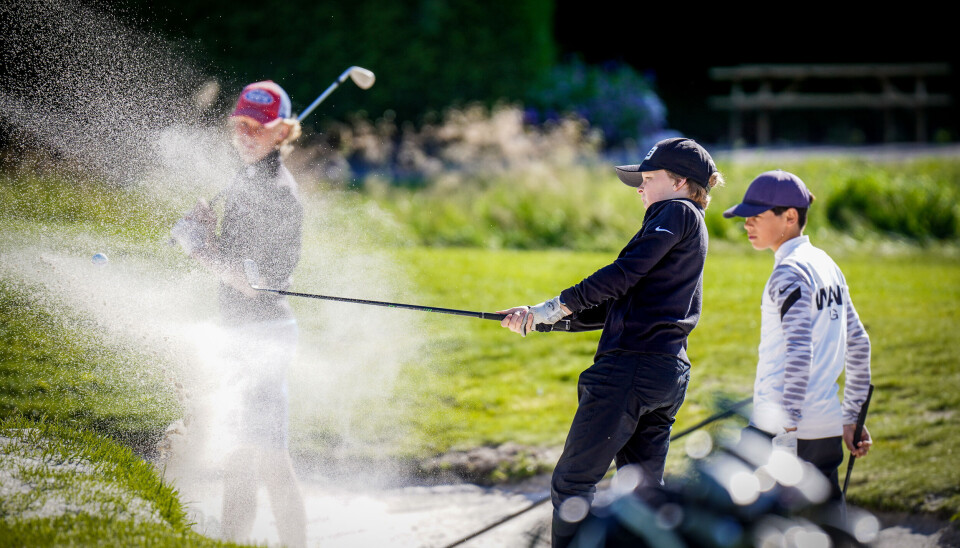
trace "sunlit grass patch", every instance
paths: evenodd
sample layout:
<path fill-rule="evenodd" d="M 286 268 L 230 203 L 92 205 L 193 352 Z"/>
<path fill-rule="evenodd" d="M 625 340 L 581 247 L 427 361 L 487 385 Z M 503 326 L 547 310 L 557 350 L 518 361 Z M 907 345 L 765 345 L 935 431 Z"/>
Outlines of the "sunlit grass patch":
<path fill-rule="evenodd" d="M 63 307 L 48 308 L 53 297 L 40 288 L 5 280 L 0 282 L 0 417 L 19 415 L 33 419 L 48 417 L 105 434 L 148 453 L 164 427 L 176 417 L 177 407 L 170 388 L 155 367 L 144 367 L 142 360 L 157 359 L 144 353 L 130 352 L 128 347 L 118 347 L 99 330 L 96 321 Z"/>
<path fill-rule="evenodd" d="M 114 545 L 221 545 L 191 532 L 183 506 L 172 487 L 162 482 L 151 465 L 135 456 L 129 448 L 100 435 L 54 424 L 45 420 L 33 421 L 12 415 L 0 423 L 0 536 L 7 545 L 31 546 L 50 545 L 98 545 L 107 540 Z"/>
<path fill-rule="evenodd" d="M 376 185 L 365 193 L 382 204 L 419 244 L 524 249 L 563 248 L 585 251 L 621 249 L 624 238 L 636 231 L 643 216 L 643 207 L 635 191 L 619 182 L 612 166 L 594 158 L 587 162 L 546 169 L 524 169 L 506 174 L 461 174 L 416 188 Z M 904 240 L 925 245 L 943 241 L 956 241 L 960 234 L 960 161 L 950 158 L 882 162 L 836 157 L 758 160 L 744 163 L 718 154 L 718 166 L 727 181 L 725 186 L 711 190 L 712 202 L 706 213 L 706 223 L 713 239 L 737 240 L 743 219 L 724 219 L 723 211 L 741 200 L 748 185 L 761 172 L 781 168 L 799 175 L 816 197 L 808 219 L 808 232 L 839 238 L 854 238 L 859 241 L 885 239 Z"/>

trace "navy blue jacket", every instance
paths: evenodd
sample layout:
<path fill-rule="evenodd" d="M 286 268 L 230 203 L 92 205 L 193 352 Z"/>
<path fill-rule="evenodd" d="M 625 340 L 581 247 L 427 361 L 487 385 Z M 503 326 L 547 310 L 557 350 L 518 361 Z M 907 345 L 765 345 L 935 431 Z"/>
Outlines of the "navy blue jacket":
<path fill-rule="evenodd" d="M 697 323 L 701 312 L 703 271 L 708 245 L 708 237 L 703 210 L 691 200 L 675 199 L 654 203 L 646 210 L 641 229 L 621 252 L 616 260 L 560 294 L 561 300 L 571 311 L 571 331 L 602 330 L 596 357 L 614 351 L 670 354 L 690 363 L 686 355 L 687 337 Z"/>

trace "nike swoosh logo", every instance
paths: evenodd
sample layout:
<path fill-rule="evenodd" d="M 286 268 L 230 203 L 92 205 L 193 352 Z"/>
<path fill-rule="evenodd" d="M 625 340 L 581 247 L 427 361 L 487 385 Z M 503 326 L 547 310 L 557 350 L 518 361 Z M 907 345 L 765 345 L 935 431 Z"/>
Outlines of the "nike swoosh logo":
<path fill-rule="evenodd" d="M 672 232 L 659 226 L 655 228 L 655 231 L 663 232 L 667 232 L 668 233 L 673 234 Z"/>
<path fill-rule="evenodd" d="M 779 289 L 779 294 L 783 294 L 793 286 L 791 285 L 785 288 L 781 289 Z"/>

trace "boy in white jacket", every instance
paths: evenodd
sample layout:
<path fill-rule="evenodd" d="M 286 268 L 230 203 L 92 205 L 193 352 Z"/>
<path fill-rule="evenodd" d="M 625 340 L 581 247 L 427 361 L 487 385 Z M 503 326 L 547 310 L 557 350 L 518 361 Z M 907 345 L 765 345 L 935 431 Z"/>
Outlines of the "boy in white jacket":
<path fill-rule="evenodd" d="M 775 254 L 774 270 L 765 287 L 761 305 L 761 338 L 750 425 L 770 435 L 775 446 L 795 451 L 797 456 L 815 465 L 830 481 L 833 501 L 843 500 L 837 471 L 843 457 L 843 443 L 855 458 L 865 456 L 873 442 L 865 426 L 860 442 L 854 447 L 853 437 L 859 411 L 867 397 L 870 383 L 870 341 L 853 305 L 844 276 L 832 259 L 823 251 L 813 246 L 803 233 L 807 211 L 814 198 L 798 176 L 777 169 L 761 174 L 751 183 L 741 203 L 725 211 L 724 217 L 742 217 L 751 244 L 758 250 L 771 249 Z M 846 371 L 842 404 L 838 396 L 838 378 Z"/>

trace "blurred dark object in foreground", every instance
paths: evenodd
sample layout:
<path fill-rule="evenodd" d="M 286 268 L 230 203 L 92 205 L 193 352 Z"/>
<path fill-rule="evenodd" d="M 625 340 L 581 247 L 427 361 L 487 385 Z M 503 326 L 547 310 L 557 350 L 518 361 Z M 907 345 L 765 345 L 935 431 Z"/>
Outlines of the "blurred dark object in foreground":
<path fill-rule="evenodd" d="M 566 503 L 560 510 L 560 516 L 569 521 L 580 521 L 580 526 L 571 547 L 654 547 L 661 548 L 704 547 L 727 548 L 754 547 L 820 548 L 865 546 L 878 537 L 880 521 L 867 511 L 828 500 L 830 489 L 828 482 L 815 467 L 782 451 L 772 451 L 768 438 L 744 430 L 739 439 L 713 449 L 713 440 L 706 433 L 690 441 L 687 450 L 692 459 L 691 472 L 665 486 L 646 485 L 638 468 L 626 467 L 619 470 L 607 490 L 600 493 L 589 510 L 585 501 Z"/>

